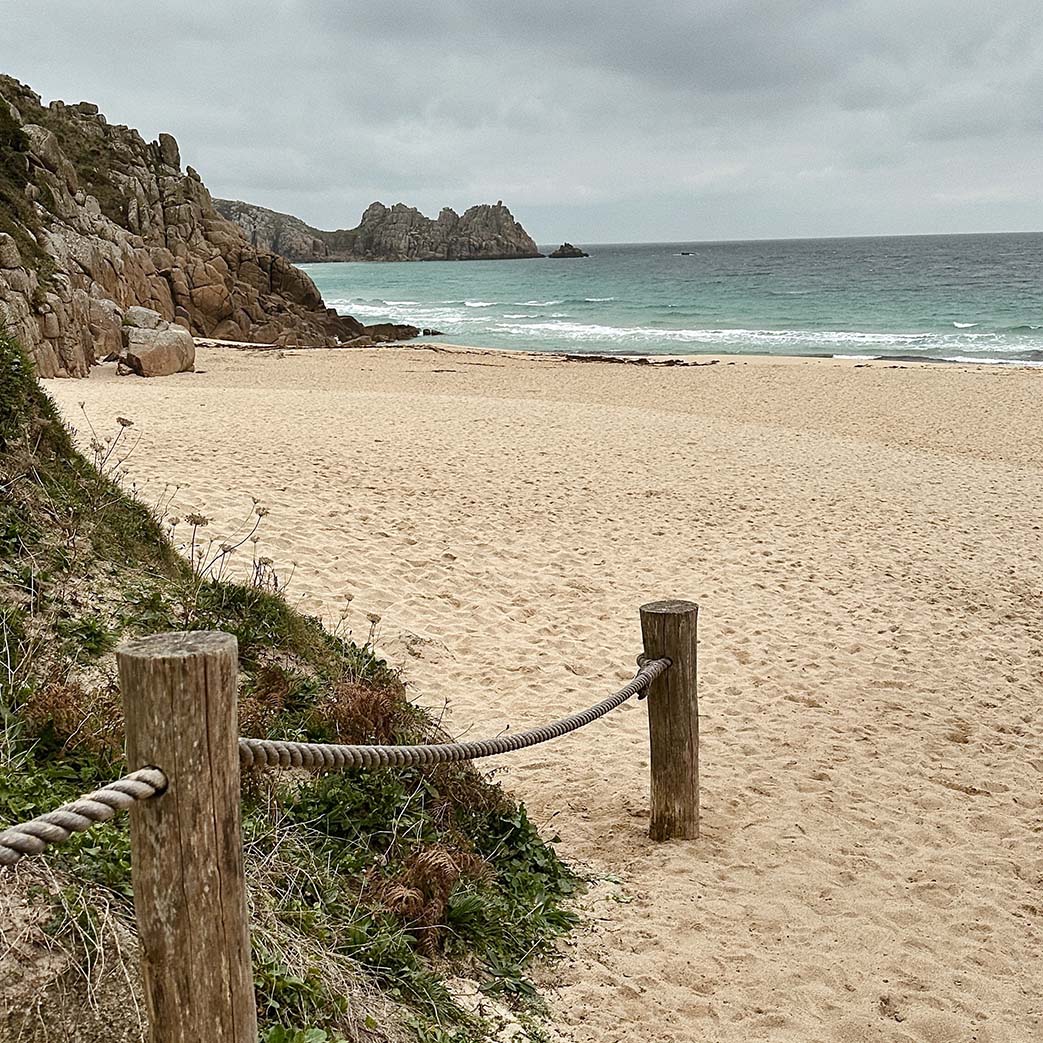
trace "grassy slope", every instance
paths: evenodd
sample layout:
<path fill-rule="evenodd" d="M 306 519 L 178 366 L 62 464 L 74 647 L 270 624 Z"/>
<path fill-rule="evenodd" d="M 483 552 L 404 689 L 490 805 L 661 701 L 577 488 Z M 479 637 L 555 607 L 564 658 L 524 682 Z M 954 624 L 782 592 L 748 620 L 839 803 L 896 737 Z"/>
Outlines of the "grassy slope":
<path fill-rule="evenodd" d="M 240 718 L 244 734 L 322 741 L 425 741 L 437 735 L 433 722 L 406 701 L 400 681 L 371 650 L 340 639 L 266 590 L 202 578 L 173 548 L 155 517 L 80 456 L 17 346 L 0 335 L 0 708 L 5 724 L 0 752 L 0 821 L 22 820 L 123 772 L 121 718 L 112 651 L 123 637 L 169 629 L 223 629 L 238 635 L 241 658 Z M 550 951 L 555 937 L 572 924 L 566 905 L 576 880 L 535 833 L 522 808 L 466 765 L 432 769 L 339 773 L 301 780 L 278 773 L 251 773 L 243 782 L 244 833 L 250 882 L 256 990 L 260 1018 L 271 1043 L 347 1038 L 392 1038 L 402 1025 L 379 1024 L 360 998 L 369 983 L 394 1000 L 421 1039 L 442 1041 L 481 1038 L 484 1027 L 455 1008 L 438 975 L 465 966 L 484 980 L 486 990 L 523 1004 L 534 997 L 523 973 L 527 960 Z M 87 884 L 71 917 L 91 917 L 91 889 L 102 889 L 121 917 L 130 918 L 129 844 L 125 825 L 108 825 L 73 841 L 48 858 L 59 876 Z"/>

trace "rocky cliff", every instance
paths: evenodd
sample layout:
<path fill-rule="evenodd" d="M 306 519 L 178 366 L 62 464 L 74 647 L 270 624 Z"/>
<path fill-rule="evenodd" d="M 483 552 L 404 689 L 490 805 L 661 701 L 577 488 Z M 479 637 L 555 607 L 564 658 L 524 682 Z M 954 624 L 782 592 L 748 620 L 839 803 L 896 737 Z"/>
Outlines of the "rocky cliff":
<path fill-rule="evenodd" d="M 298 218 L 240 201 L 214 199 L 215 208 L 226 218 L 234 222 L 255 248 L 276 253 L 289 260 L 303 263 L 330 260 L 329 249 L 322 236 L 331 234 L 314 229 Z"/>
<path fill-rule="evenodd" d="M 85 376 L 96 358 L 121 349 L 122 311 L 134 305 L 146 306 L 197 335 L 263 343 L 329 345 L 409 335 L 409 328 L 369 336 L 363 324 L 326 308 L 312 280 L 277 253 L 251 245 L 237 225 L 221 216 L 197 173 L 190 167 L 182 173 L 177 142 L 166 133 L 150 144 L 134 129 L 109 124 L 92 103 L 42 105 L 40 97 L 11 77 L 0 75 L 0 326 L 6 327 L 29 350 L 40 376 Z"/>
<path fill-rule="evenodd" d="M 357 228 L 337 231 L 324 231 L 311 227 L 298 218 L 239 201 L 217 199 L 214 204 L 224 216 L 236 222 L 256 248 L 275 252 L 296 262 L 338 261 L 491 260 L 540 257 L 537 245 L 502 202 L 471 207 L 461 215 L 446 207 L 434 221 L 412 207 L 399 203 L 389 208 L 376 201 L 367 208 Z"/>

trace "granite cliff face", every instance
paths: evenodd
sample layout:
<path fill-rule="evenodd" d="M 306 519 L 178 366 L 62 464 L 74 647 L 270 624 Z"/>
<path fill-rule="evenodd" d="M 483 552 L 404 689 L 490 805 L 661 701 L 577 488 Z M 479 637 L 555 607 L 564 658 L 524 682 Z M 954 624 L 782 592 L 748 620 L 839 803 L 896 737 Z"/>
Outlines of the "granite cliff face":
<path fill-rule="evenodd" d="M 301 263 L 330 260 L 328 247 L 322 236 L 332 234 L 320 232 L 294 216 L 273 211 L 259 206 L 232 200 L 214 199 L 214 205 L 220 214 L 237 225 L 250 243 L 257 249 L 276 253 L 289 260 Z"/>
<path fill-rule="evenodd" d="M 389 208 L 376 201 L 367 208 L 357 228 L 330 232 L 313 228 L 297 218 L 243 202 L 217 199 L 214 204 L 224 216 L 236 222 L 256 248 L 273 251 L 295 262 L 339 261 L 490 260 L 541 257 L 537 245 L 502 202 L 471 207 L 461 216 L 446 207 L 434 221 L 412 207 L 399 203 Z"/>
<path fill-rule="evenodd" d="M 135 129 L 108 124 L 95 105 L 54 102 L 44 107 L 38 95 L 12 78 L 0 74 L 0 320 L 28 350 L 40 376 L 85 376 L 96 359 L 120 350 L 123 312 L 132 305 L 145 306 L 196 335 L 254 342 L 327 346 L 345 342 L 366 343 L 416 334 L 412 327 L 370 333 L 357 321 L 326 308 L 311 279 L 276 253 L 250 244 L 237 225 L 221 216 L 195 170 L 181 171 L 178 147 L 173 137 L 162 133 L 157 142 L 147 143 Z"/>

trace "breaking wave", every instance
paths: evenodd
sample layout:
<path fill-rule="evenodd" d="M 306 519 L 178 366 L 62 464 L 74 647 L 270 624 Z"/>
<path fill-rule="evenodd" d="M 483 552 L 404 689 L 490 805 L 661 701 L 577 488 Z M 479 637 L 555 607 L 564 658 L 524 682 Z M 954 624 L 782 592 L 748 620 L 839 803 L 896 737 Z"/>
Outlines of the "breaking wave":
<path fill-rule="evenodd" d="M 995 354 L 1023 352 L 1024 346 L 997 332 L 904 333 L 827 330 L 732 328 L 696 328 L 672 329 L 653 327 L 628 327 L 569 321 L 535 321 L 531 322 L 502 322 L 491 327 L 494 331 L 516 337 L 538 337 L 574 343 L 578 346 L 603 344 L 645 350 L 660 345 L 681 345 L 723 350 L 760 351 L 779 353 L 816 352 L 829 354 L 855 351 L 864 354 L 875 352 L 944 353 L 969 352 Z"/>

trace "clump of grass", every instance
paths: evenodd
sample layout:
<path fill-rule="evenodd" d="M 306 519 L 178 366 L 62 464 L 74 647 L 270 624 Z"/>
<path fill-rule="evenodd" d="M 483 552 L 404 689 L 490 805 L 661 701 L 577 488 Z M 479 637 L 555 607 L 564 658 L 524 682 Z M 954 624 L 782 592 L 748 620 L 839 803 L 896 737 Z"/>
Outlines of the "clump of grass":
<path fill-rule="evenodd" d="M 355 743 L 423 742 L 440 739 L 434 720 L 407 701 L 401 681 L 367 641 L 358 645 L 290 607 L 280 594 L 249 583 L 227 583 L 209 566 L 213 553 L 187 558 L 176 553 L 166 526 L 146 507 L 125 495 L 117 482 L 120 434 L 97 450 L 96 467 L 79 455 L 16 346 L 0 336 L 0 407 L 0 707 L 6 724 L 0 758 L 0 820 L 18 822 L 122 773 L 122 725 L 113 649 L 124 637 L 169 629 L 221 629 L 237 635 L 240 652 L 240 730 L 255 736 Z M 443 984 L 442 973 L 461 970 L 478 977 L 487 993 L 521 1006 L 537 1002 L 525 972 L 530 960 L 553 953 L 556 940 L 573 922 L 568 903 L 579 882 L 542 840 L 519 805 L 467 765 L 306 776 L 257 770 L 244 775 L 242 803 L 258 1009 L 268 1043 L 334 1043 L 341 1038 L 479 1040 L 487 1033 L 481 1019 L 462 1011 Z M 132 924 L 129 838 L 123 821 L 78 836 L 45 860 L 57 883 L 46 891 L 61 913 L 52 924 L 58 942 L 87 964 L 117 924 Z M 89 924 L 95 896 L 101 894 L 109 911 L 105 929 L 75 932 L 71 924 Z"/>

